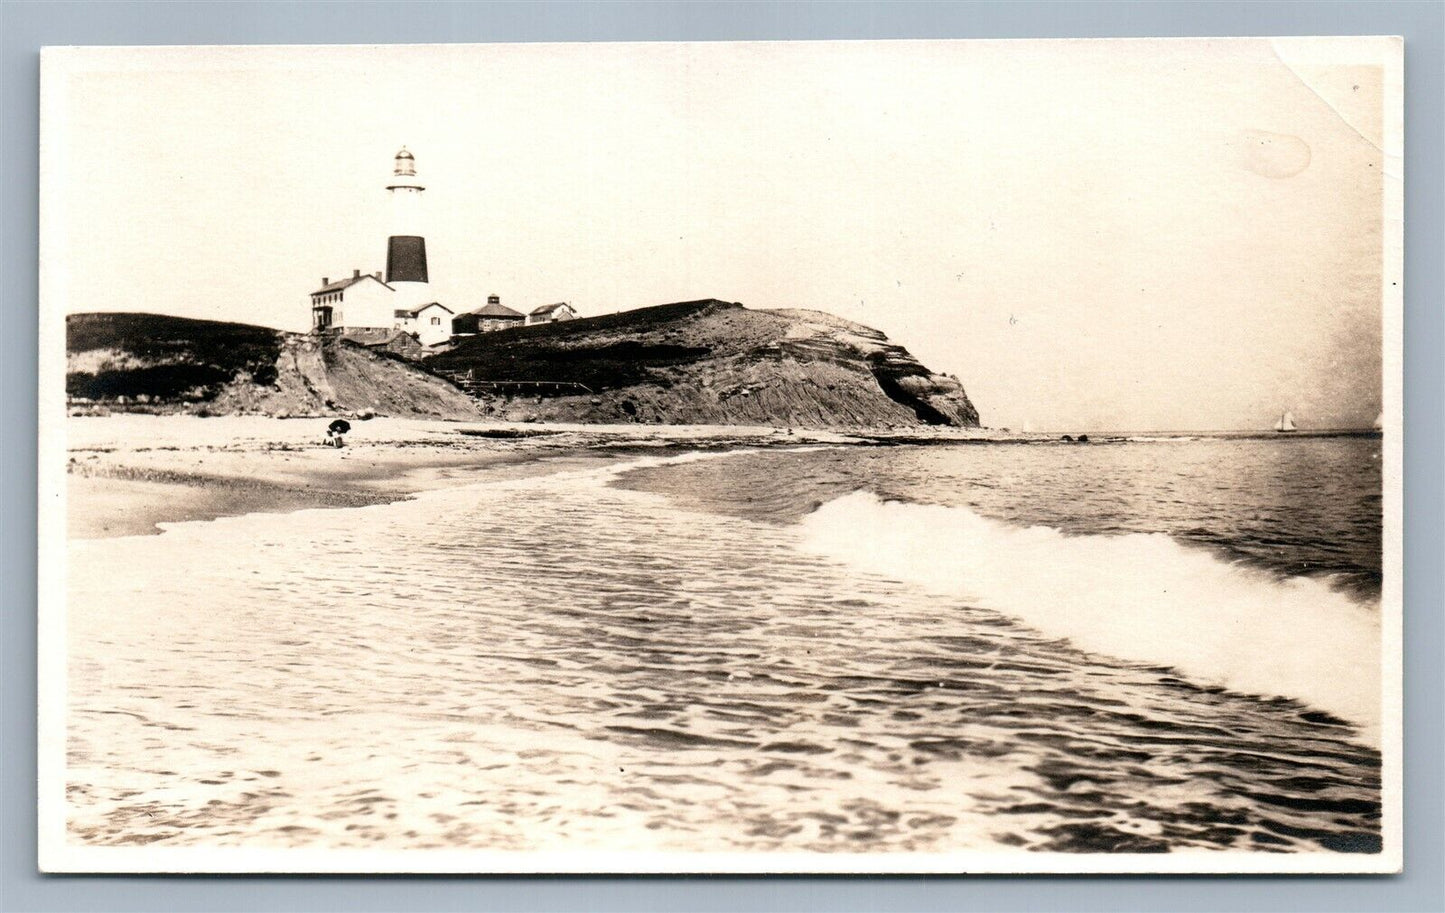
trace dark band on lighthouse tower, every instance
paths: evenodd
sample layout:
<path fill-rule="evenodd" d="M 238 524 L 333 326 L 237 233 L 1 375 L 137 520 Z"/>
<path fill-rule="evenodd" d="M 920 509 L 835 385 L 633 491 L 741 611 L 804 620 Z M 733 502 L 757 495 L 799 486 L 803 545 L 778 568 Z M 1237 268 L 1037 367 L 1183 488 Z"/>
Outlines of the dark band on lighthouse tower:
<path fill-rule="evenodd" d="M 421 230 L 420 206 L 422 193 L 425 189 L 417 177 L 414 156 L 403 147 L 396 155 L 392 180 L 387 188 L 392 199 L 392 233 L 388 241 L 386 269 L 386 281 L 400 292 L 413 292 L 402 296 L 412 308 L 423 301 L 428 275 L 425 242 Z"/>

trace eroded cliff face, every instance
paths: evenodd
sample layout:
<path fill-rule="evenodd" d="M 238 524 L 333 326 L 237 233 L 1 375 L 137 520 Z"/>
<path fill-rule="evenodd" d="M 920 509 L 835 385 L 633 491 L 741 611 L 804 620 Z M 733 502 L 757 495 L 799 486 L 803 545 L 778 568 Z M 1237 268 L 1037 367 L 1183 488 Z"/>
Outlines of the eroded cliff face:
<path fill-rule="evenodd" d="M 344 340 L 281 332 L 258 327 L 153 315 L 76 315 L 68 321 L 68 387 L 74 409 L 121 409 L 208 414 L 256 413 L 280 416 L 362 414 L 478 420 L 767 425 L 815 428 L 883 428 L 921 425 L 978 426 L 978 413 L 956 378 L 932 373 L 879 331 L 820 312 L 800 310 L 753 310 L 711 299 L 479 335 L 416 363 Z"/>
<path fill-rule="evenodd" d="M 428 374 L 401 359 L 339 339 L 322 340 L 316 336 L 287 334 L 276 363 L 275 380 L 271 385 L 259 385 L 242 376 L 224 387 L 210 405 L 210 410 L 218 414 L 242 412 L 295 416 L 340 414 L 475 420 L 483 416 L 479 403 L 448 381 Z"/>
<path fill-rule="evenodd" d="M 737 424 L 815 427 L 889 427 L 929 424 L 976 427 L 979 415 L 957 379 L 933 373 L 879 331 L 820 312 L 801 310 L 753 310 L 721 301 L 709 300 L 634 310 L 602 317 L 494 333 L 469 339 L 428 361 L 432 369 L 466 375 L 498 395 L 485 398 L 484 412 L 508 420 L 693 424 Z M 552 381 L 581 385 L 573 395 L 552 395 L 525 385 L 507 390 L 507 381 Z"/>
<path fill-rule="evenodd" d="M 841 350 L 844 360 L 864 356 L 880 389 L 893 401 L 912 410 L 919 421 L 928 424 L 975 427 L 979 425 L 979 414 L 956 377 L 932 373 L 902 347 L 891 343 L 882 332 L 820 312 L 803 310 L 777 310 L 769 313 L 796 321 L 788 328 L 789 339 L 795 350 L 815 356 Z"/>
<path fill-rule="evenodd" d="M 211 415 L 246 413 L 280 416 L 377 414 L 404 417 L 476 419 L 481 416 L 478 402 L 448 382 L 403 361 L 342 340 L 283 332 L 261 327 L 147 314 L 80 314 L 67 320 L 67 388 L 72 408 L 92 411 L 123 410 Z"/>

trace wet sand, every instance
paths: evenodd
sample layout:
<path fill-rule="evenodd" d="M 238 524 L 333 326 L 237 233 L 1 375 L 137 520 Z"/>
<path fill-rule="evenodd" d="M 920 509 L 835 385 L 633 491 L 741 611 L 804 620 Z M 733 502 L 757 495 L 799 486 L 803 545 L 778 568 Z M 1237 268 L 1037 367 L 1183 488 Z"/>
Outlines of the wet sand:
<path fill-rule="evenodd" d="M 399 500 L 486 473 L 486 478 L 512 478 L 555 471 L 559 462 L 586 462 L 675 447 L 711 448 L 875 441 L 879 436 L 757 427 L 472 424 L 383 418 L 354 423 L 342 449 L 325 446 L 323 422 L 258 417 L 199 418 L 186 416 L 119 415 L 69 418 L 66 427 L 68 438 L 67 519 L 70 538 L 101 538 L 159 533 L 161 523 L 331 507 L 356 507 Z M 975 436 L 979 433 L 952 430 L 952 436 Z"/>
<path fill-rule="evenodd" d="M 231 449 L 184 447 L 176 450 L 134 449 L 105 452 L 72 452 L 68 478 L 68 526 L 70 538 L 97 538 L 160 533 L 157 524 L 259 513 L 284 513 L 307 508 L 356 507 L 399 500 L 421 491 L 445 485 L 458 474 L 534 463 L 541 455 L 560 455 L 548 447 L 435 446 L 422 443 L 357 443 L 339 450 L 318 444 L 242 446 Z"/>
<path fill-rule="evenodd" d="M 288 512 L 305 508 L 362 506 L 392 500 L 385 495 L 351 491 L 298 489 L 237 479 L 225 480 L 219 485 L 203 481 L 197 476 L 175 476 L 152 478 L 72 475 L 69 480 L 68 534 L 72 538 L 88 539 L 161 533 L 158 523 L 210 519 L 261 512 Z"/>

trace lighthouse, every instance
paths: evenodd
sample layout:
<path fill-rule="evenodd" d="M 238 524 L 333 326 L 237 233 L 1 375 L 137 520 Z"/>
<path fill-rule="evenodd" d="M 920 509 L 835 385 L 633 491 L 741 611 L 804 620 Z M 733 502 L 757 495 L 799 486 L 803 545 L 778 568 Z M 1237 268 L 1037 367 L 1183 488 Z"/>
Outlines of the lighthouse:
<path fill-rule="evenodd" d="M 400 309 L 415 309 L 428 301 L 428 270 L 425 243 L 421 228 L 421 198 L 425 188 L 418 178 L 414 156 L 404 147 L 395 155 L 393 174 L 387 189 L 391 199 L 392 212 L 386 262 L 386 283 L 396 290 L 396 307 Z"/>
<path fill-rule="evenodd" d="M 318 289 L 310 294 L 313 330 L 319 333 L 337 333 L 365 345 L 407 345 L 396 341 L 402 335 L 413 337 L 410 345 L 432 346 L 447 342 L 452 335 L 454 311 L 431 298 L 425 242 L 421 230 L 420 198 L 424 188 L 417 177 L 414 156 L 403 147 L 395 156 L 392 176 L 387 188 L 392 203 L 391 232 L 388 241 L 385 272 L 365 273 L 353 268 L 351 277 L 334 281 L 324 276 Z"/>

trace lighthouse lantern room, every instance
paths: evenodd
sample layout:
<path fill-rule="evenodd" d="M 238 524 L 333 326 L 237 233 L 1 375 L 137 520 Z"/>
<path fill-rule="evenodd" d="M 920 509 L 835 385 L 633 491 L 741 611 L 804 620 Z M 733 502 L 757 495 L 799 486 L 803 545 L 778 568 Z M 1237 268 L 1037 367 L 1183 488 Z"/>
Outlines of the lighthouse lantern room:
<path fill-rule="evenodd" d="M 397 289 L 401 302 L 414 307 L 426 299 L 425 284 L 429 281 L 424 237 L 421 230 L 421 196 L 425 188 L 417 176 L 415 158 L 404 146 L 395 156 L 392 180 L 387 187 L 392 203 L 391 235 L 388 240 L 386 281 Z"/>

